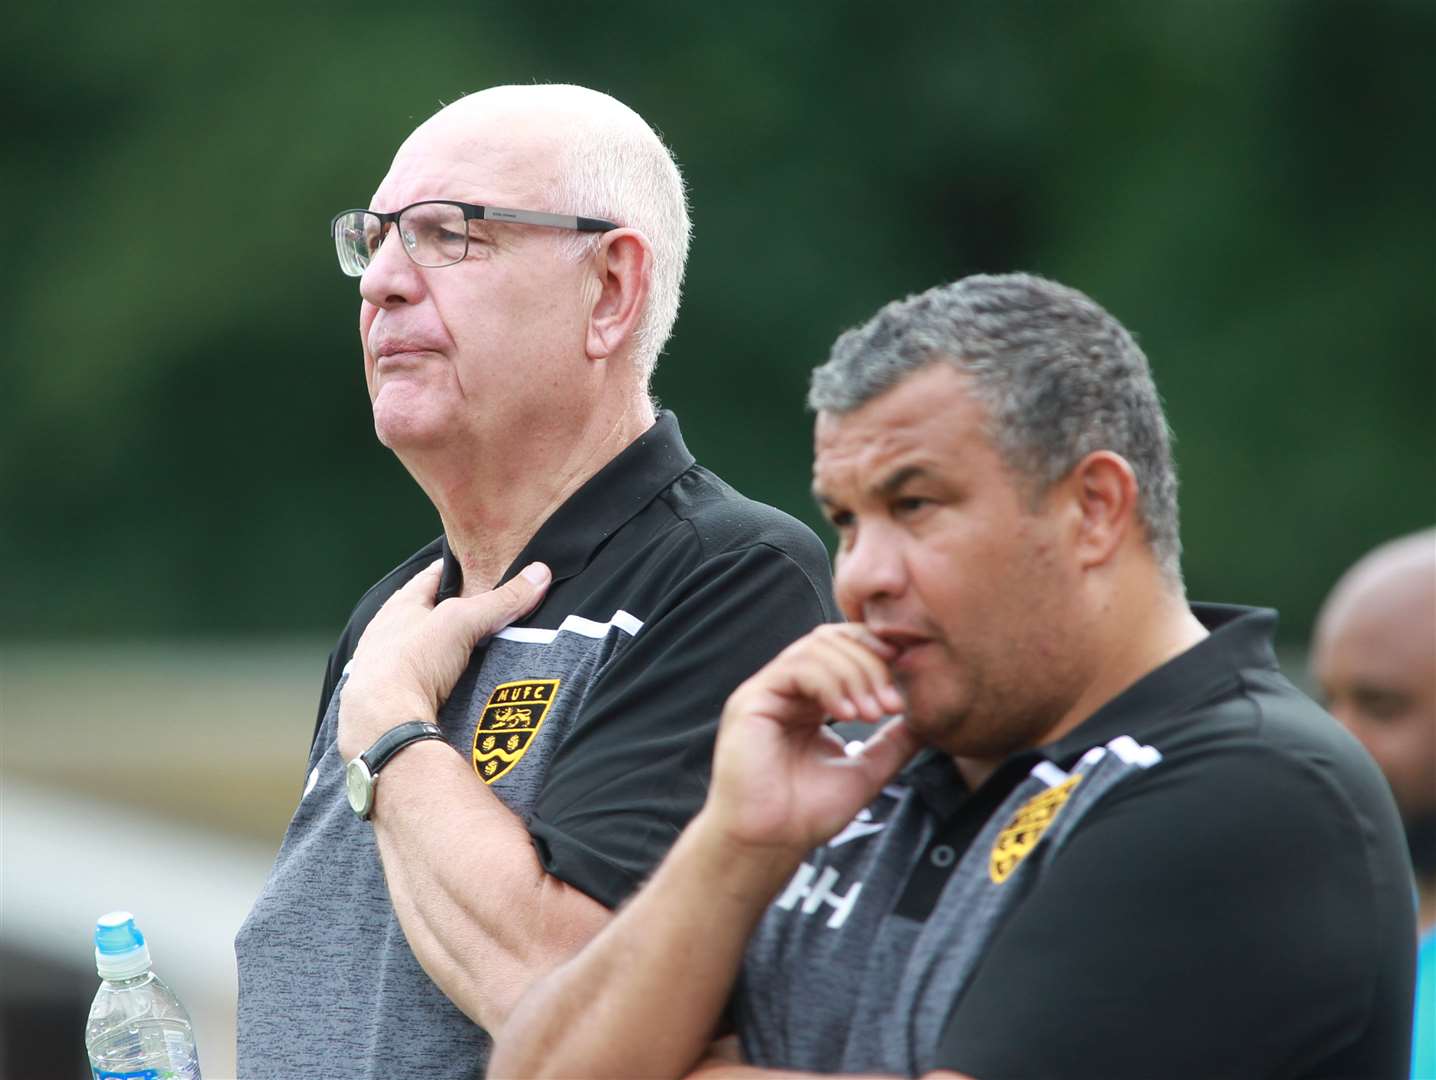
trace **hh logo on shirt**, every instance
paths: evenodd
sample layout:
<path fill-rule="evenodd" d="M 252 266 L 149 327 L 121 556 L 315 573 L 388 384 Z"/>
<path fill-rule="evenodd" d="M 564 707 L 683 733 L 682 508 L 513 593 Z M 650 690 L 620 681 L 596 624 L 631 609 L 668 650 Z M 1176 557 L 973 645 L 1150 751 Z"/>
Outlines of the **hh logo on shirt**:
<path fill-rule="evenodd" d="M 496 687 L 490 696 L 475 731 L 472 755 L 473 765 L 479 777 L 490 784 L 507 773 L 522 757 L 534 739 L 549 710 L 560 683 L 560 679 L 528 679 L 503 683 Z"/>

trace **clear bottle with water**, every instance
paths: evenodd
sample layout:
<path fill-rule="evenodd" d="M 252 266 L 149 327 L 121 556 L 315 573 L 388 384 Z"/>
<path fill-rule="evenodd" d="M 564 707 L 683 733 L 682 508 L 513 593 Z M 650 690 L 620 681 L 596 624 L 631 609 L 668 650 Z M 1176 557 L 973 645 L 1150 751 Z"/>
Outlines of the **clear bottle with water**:
<path fill-rule="evenodd" d="M 169 987 L 152 972 L 149 948 L 129 912 L 113 912 L 98 919 L 95 932 L 97 970 L 102 982 L 91 1007 L 86 1029 L 86 1044 L 95 1080 L 201 1080 L 192 1025 L 188 1014 Z"/>

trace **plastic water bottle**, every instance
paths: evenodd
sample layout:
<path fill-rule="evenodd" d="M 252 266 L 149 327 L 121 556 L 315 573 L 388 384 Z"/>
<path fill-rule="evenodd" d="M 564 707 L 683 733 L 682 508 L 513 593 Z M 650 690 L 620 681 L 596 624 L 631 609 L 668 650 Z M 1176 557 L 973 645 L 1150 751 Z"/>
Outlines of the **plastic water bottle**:
<path fill-rule="evenodd" d="M 86 1031 L 86 1044 L 95 1080 L 201 1080 L 190 1017 L 168 986 L 152 972 L 149 949 L 130 912 L 117 911 L 100 917 L 95 927 L 95 963 L 102 982 L 90 1010 Z"/>

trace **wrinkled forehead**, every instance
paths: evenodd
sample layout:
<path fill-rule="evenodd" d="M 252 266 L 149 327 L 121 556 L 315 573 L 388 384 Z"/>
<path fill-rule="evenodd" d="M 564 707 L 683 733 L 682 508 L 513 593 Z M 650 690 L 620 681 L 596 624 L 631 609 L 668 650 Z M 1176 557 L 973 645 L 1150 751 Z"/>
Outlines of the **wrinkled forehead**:
<path fill-rule="evenodd" d="M 871 485 L 883 468 L 903 461 L 924 449 L 914 437 L 912 429 L 904 425 L 875 422 L 858 410 L 850 413 L 819 412 L 814 425 L 813 486 L 815 494 L 828 497 L 851 496 Z"/>
<path fill-rule="evenodd" d="M 986 473 L 1008 482 L 1005 464 L 989 434 L 986 410 L 972 388 L 970 377 L 947 364 L 935 364 L 922 368 L 848 412 L 820 411 L 815 419 L 813 472 L 815 489 L 831 493 L 873 490 L 896 476 L 917 472 L 929 475 L 974 477 Z"/>
<path fill-rule="evenodd" d="M 447 198 L 484 204 L 516 206 L 525 209 L 546 209 L 534 201 L 553 186 L 558 171 L 560 142 L 555 136 L 557 125 L 544 122 L 533 110 L 499 106 L 488 108 L 450 106 L 419 126 L 401 145 L 370 203 L 376 209 L 391 210 L 425 198 Z"/>

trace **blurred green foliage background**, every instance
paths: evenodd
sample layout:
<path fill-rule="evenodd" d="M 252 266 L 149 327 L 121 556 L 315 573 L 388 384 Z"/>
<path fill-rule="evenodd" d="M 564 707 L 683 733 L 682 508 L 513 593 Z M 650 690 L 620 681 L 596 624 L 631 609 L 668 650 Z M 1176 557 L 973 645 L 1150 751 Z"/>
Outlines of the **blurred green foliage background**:
<path fill-rule="evenodd" d="M 656 383 L 700 459 L 746 491 L 818 523 L 807 497 L 810 422 L 801 405 L 808 373 L 836 334 L 893 297 L 971 272 L 1028 269 L 1085 289 L 1136 331 L 1154 364 L 1178 436 L 1189 591 L 1199 598 L 1277 604 L 1288 641 L 1302 641 L 1319 598 L 1344 566 L 1377 541 L 1436 519 L 1436 211 L 1433 207 L 1436 5 L 1427 0 L 825 3 L 353 3 L 339 9 L 260 2 L 215 7 L 159 0 L 141 5 L 26 5 L 10 14 L 0 53 L 6 115 L 3 392 L 0 396 L 0 637 L 17 640 L 336 632 L 363 588 L 437 532 L 437 518 L 402 469 L 373 439 L 359 364 L 356 285 L 339 274 L 325 227 L 336 208 L 365 203 L 404 135 L 443 101 L 497 82 L 573 81 L 614 93 L 661 129 L 687 172 L 696 229 L 683 313 Z"/>

